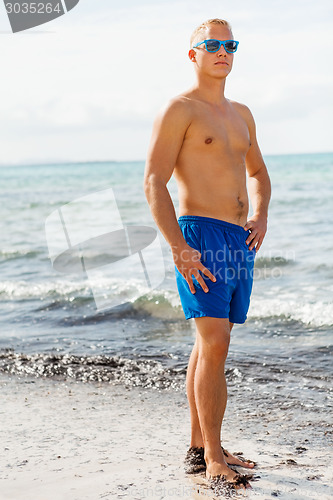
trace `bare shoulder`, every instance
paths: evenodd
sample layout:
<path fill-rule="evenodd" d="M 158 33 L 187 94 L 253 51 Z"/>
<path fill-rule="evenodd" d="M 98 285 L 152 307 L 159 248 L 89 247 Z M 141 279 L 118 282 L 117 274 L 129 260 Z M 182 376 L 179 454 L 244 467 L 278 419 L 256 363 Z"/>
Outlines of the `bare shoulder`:
<path fill-rule="evenodd" d="M 162 118 L 169 119 L 167 118 L 174 119 L 182 121 L 186 121 L 190 119 L 192 112 L 193 105 L 191 99 L 182 94 L 183 95 L 178 95 L 170 99 L 160 110 L 158 114 L 158 118 Z"/>
<path fill-rule="evenodd" d="M 255 127 L 255 123 L 254 118 L 251 111 L 250 111 L 249 107 L 242 103 L 228 99 L 230 103 L 233 107 L 242 117 L 246 122 L 249 128 L 251 128 Z"/>

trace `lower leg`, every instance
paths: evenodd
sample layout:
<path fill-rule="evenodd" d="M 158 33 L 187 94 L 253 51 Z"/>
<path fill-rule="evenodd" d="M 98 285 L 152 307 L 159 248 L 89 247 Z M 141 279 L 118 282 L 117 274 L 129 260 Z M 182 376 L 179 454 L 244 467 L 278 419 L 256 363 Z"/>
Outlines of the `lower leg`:
<path fill-rule="evenodd" d="M 229 323 L 226 319 L 218 318 L 205 317 L 195 319 L 198 330 L 198 357 L 194 380 L 194 393 L 204 445 L 204 456 L 206 464 L 206 478 L 222 476 L 237 487 L 247 487 L 245 475 L 243 478 L 227 466 L 221 446 L 221 428 L 227 401 L 227 390 L 224 369 L 230 341 L 230 330 Z"/>
<path fill-rule="evenodd" d="M 191 427 L 191 436 L 190 447 L 204 447 L 204 443 L 201 430 L 198 413 L 197 405 L 195 399 L 194 386 L 195 372 L 197 367 L 198 355 L 198 341 L 196 336 L 196 341 L 192 350 L 189 361 L 187 369 L 186 382 L 186 391 L 189 404 L 190 411 Z M 226 383 L 225 386 L 225 392 L 224 396 L 222 400 L 227 398 L 227 394 Z M 230 332 L 234 324 L 229 322 Z M 198 337 L 198 333 L 196 330 L 196 334 Z M 225 407 L 223 413 L 224 415 Z"/>
<path fill-rule="evenodd" d="M 199 352 L 196 370 L 195 374 L 194 389 L 195 396 L 199 417 L 207 466 L 211 463 L 218 462 L 224 462 L 224 458 L 221 447 L 221 428 L 227 401 L 227 390 L 224 372 L 224 360 L 215 358 L 214 353 L 207 351 L 204 354 Z"/>
<path fill-rule="evenodd" d="M 204 448 L 204 443 L 201 430 L 198 413 L 194 392 L 194 384 L 195 372 L 197 367 L 198 353 L 198 344 L 197 337 L 191 353 L 187 369 L 186 382 L 186 391 L 190 409 L 191 429 L 191 434 L 190 447 L 200 448 Z M 244 458 L 234 455 L 227 450 L 223 450 L 225 462 L 230 465 L 237 465 L 246 468 L 253 468 L 256 464 L 254 461 L 246 460 Z M 233 326 L 233 323 L 229 323 L 230 332 Z M 227 397 L 227 389 L 225 392 L 225 400 Z"/>
<path fill-rule="evenodd" d="M 194 387 L 194 383 L 195 373 L 197 365 L 198 355 L 198 350 L 197 341 L 196 339 L 189 361 L 187 369 L 186 382 L 186 392 L 190 410 L 191 430 L 191 436 L 190 447 L 203 447 L 204 445 L 200 425 L 197 408 L 195 400 Z"/>

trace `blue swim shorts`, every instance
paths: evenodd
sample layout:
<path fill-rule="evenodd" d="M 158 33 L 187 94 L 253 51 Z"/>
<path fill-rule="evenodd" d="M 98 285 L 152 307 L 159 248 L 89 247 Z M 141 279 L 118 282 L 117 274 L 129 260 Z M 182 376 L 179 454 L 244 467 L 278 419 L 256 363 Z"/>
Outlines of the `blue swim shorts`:
<path fill-rule="evenodd" d="M 253 272 L 256 249 L 249 250 L 246 240 L 250 232 L 241 226 L 218 219 L 202 216 L 186 215 L 178 217 L 178 222 L 186 242 L 201 253 L 200 261 L 216 278 L 216 283 L 200 272 L 209 290 L 208 292 L 204 292 L 200 284 L 192 274 L 192 278 L 195 292 L 193 295 L 186 280 L 175 265 L 176 281 L 184 314 L 186 319 L 206 316 L 220 318 L 228 318 L 231 323 L 245 323 L 249 307 L 253 281 Z"/>

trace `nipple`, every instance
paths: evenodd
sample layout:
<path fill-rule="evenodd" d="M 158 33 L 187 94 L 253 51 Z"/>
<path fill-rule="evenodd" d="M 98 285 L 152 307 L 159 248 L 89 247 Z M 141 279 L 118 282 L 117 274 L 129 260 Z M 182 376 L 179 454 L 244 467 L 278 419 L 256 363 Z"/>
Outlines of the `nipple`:
<path fill-rule="evenodd" d="M 213 140 L 211 137 L 209 137 L 205 140 L 205 144 L 211 144 Z"/>

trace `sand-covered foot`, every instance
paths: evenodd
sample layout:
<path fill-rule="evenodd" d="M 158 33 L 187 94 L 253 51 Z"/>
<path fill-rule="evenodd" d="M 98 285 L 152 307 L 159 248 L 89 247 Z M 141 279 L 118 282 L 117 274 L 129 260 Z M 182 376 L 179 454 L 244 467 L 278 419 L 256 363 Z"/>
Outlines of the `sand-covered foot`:
<path fill-rule="evenodd" d="M 204 447 L 197 447 L 193 446 L 188 449 L 184 462 L 185 466 L 185 472 L 188 474 L 196 474 L 202 472 L 206 470 L 206 464 L 204 458 Z"/>
<path fill-rule="evenodd" d="M 254 476 L 250 475 L 243 475 L 238 473 L 233 469 L 229 467 L 226 463 L 212 462 L 206 469 L 206 477 L 209 481 L 211 486 L 215 489 L 217 487 L 237 489 L 248 489 L 252 488 L 249 481 Z"/>
<path fill-rule="evenodd" d="M 240 466 L 247 468 L 252 469 L 258 464 L 254 461 L 248 460 L 243 458 L 241 455 L 244 453 L 240 452 L 233 454 L 235 455 L 232 454 L 227 450 L 221 446 L 225 459 L 225 461 L 228 463 L 226 464 Z"/>
<path fill-rule="evenodd" d="M 194 474 L 202 472 L 206 470 L 206 463 L 204 457 L 204 447 L 197 447 L 193 446 L 188 449 L 184 462 L 185 464 L 185 470 L 187 474 Z M 225 460 L 227 464 L 232 465 L 241 466 L 247 468 L 252 469 L 258 464 L 254 461 L 246 460 L 241 456 L 242 452 L 235 453 L 234 455 L 232 454 L 221 446 L 222 452 L 223 450 Z"/>

